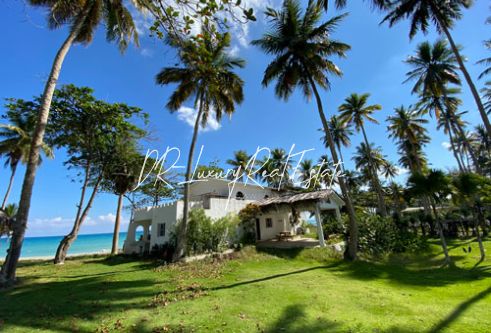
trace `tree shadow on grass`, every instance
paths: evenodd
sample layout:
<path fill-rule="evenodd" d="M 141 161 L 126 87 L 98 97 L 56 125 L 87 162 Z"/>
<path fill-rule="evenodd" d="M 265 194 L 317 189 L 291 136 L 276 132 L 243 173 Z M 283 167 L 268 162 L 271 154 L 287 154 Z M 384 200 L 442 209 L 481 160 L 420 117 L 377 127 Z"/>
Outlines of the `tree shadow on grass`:
<path fill-rule="evenodd" d="M 60 332 L 94 332 L 76 326 L 80 323 L 96 320 L 102 318 L 104 314 L 121 312 L 126 309 L 146 306 L 148 299 L 153 293 L 151 287 L 154 281 L 150 280 L 135 280 L 113 281 L 99 277 L 89 277 L 65 281 L 53 281 L 42 283 L 38 283 L 28 280 L 14 289 L 0 293 L 0 317 L 4 322 L 6 327 L 32 329 L 49 330 Z"/>
<path fill-rule="evenodd" d="M 282 315 L 271 325 L 261 332 L 268 333 L 286 332 L 289 333 L 306 333 L 329 332 L 334 332 L 339 326 L 339 324 L 322 318 L 317 318 L 312 321 L 308 321 L 305 311 L 306 305 L 295 304 L 286 307 L 283 311 Z"/>
<path fill-rule="evenodd" d="M 360 261 L 354 262 L 345 262 L 341 265 L 331 269 L 345 274 L 349 277 L 360 280 L 372 280 L 381 279 L 388 280 L 392 282 L 405 285 L 426 287 L 424 286 L 443 286 L 463 282 L 468 282 L 491 277 L 491 267 L 486 266 L 469 269 L 461 268 L 456 266 L 445 268 L 436 267 L 426 268 L 411 268 L 405 265 L 392 265 L 383 263 Z"/>
<path fill-rule="evenodd" d="M 278 257 L 284 259 L 294 259 L 304 250 L 303 248 L 299 248 L 281 249 L 277 248 L 263 247 L 257 246 L 256 248 L 259 253 L 262 253 Z"/>
<path fill-rule="evenodd" d="M 475 303 L 481 300 L 490 294 L 491 294 L 491 286 L 486 289 L 482 291 L 465 301 L 460 304 L 449 314 L 442 320 L 431 329 L 428 333 L 437 333 L 441 331 L 449 326 L 461 315 L 471 306 Z"/>

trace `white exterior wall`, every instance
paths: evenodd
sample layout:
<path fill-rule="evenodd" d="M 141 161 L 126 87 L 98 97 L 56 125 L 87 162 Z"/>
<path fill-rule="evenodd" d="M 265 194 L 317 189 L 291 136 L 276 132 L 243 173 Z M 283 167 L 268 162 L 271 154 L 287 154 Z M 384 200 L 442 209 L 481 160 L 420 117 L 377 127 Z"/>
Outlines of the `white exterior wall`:
<path fill-rule="evenodd" d="M 266 187 L 262 188 L 253 184 L 253 182 L 250 182 L 246 185 L 242 183 L 238 183 L 232 184 L 226 180 L 209 179 L 209 180 L 197 182 L 191 184 L 190 191 L 191 200 L 199 200 L 202 195 L 211 194 L 227 198 L 230 196 L 231 199 L 236 197 L 237 192 L 243 192 L 245 200 L 251 200 L 256 201 L 264 199 L 266 195 L 270 197 L 279 195 L 273 190 Z"/>
<path fill-rule="evenodd" d="M 276 210 L 272 210 L 259 216 L 261 240 L 266 240 L 275 238 L 281 232 L 289 232 L 295 235 L 295 226 L 292 226 L 290 222 L 291 211 L 287 209 L 280 209 Z M 271 218 L 273 222 L 272 228 L 266 228 L 266 218 Z"/>

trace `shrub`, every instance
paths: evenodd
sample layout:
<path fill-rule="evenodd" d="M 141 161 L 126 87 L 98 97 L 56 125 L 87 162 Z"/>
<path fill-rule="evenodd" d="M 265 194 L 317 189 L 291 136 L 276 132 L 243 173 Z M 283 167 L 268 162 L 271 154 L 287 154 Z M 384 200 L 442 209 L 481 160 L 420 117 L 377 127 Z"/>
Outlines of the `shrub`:
<path fill-rule="evenodd" d="M 359 248 L 362 252 L 373 255 L 380 255 L 395 252 L 415 251 L 421 249 L 424 244 L 424 240 L 420 238 L 415 234 L 410 232 L 405 228 L 402 229 L 398 227 L 392 218 L 383 218 L 377 215 L 372 215 L 364 214 L 358 216 L 359 230 Z"/>
<path fill-rule="evenodd" d="M 221 251 L 227 248 L 230 242 L 234 241 L 236 238 L 236 229 L 238 222 L 238 218 L 233 216 L 229 216 L 214 220 L 206 215 L 204 209 L 194 209 L 189 212 L 187 239 L 187 248 L 188 254 L 198 254 L 208 252 L 214 252 Z"/>

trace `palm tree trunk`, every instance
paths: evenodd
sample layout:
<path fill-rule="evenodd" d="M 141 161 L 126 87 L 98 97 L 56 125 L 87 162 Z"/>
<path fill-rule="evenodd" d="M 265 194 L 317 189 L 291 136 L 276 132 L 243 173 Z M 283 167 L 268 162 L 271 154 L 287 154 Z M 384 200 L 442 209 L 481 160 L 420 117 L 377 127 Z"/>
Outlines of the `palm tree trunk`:
<path fill-rule="evenodd" d="M 459 66 L 470 89 L 486 129 L 488 136 L 491 136 L 491 124 L 488 117 L 480 97 L 477 89 L 473 82 L 471 77 L 466 68 L 457 46 L 454 41 L 452 36 L 445 22 L 442 20 L 438 10 L 433 3 L 432 7 L 437 16 L 438 22 L 439 20 L 439 25 L 447 38 L 450 44 Z"/>
<path fill-rule="evenodd" d="M 69 50 L 76 38 L 83 24 L 83 20 L 80 18 L 58 51 L 54 60 L 49 77 L 46 83 L 42 98 L 36 126 L 35 130 L 32 137 L 30 152 L 23 183 L 17 216 L 16 220 L 13 226 L 13 231 L 8 252 L 0 273 L 0 285 L 10 285 L 15 284 L 17 263 L 20 257 L 27 224 L 32 194 L 39 157 L 40 150 L 43 140 L 49 114 L 52 99 L 61 70 L 63 62 Z M 88 7 L 83 10 L 86 11 L 91 8 Z M 82 12 L 81 17 L 85 16 Z"/>
<path fill-rule="evenodd" d="M 378 203 L 379 209 L 382 216 L 383 217 L 387 217 L 387 209 L 383 194 L 383 193 L 379 179 L 377 174 L 377 170 L 375 170 L 374 165 L 371 154 L 371 150 L 367 137 L 363 124 L 361 127 L 365 143 L 369 152 L 369 168 L 371 169 L 372 181 L 375 189 L 377 193 Z"/>
<path fill-rule="evenodd" d="M 354 260 L 357 258 L 358 238 L 358 229 L 354 207 L 352 203 L 348 188 L 343 175 L 337 179 L 338 180 L 349 216 L 349 222 L 348 243 L 344 255 L 347 260 Z M 308 79 L 314 93 L 316 100 L 319 114 L 328 143 L 334 163 L 337 164 L 339 161 L 335 145 L 323 109 L 322 102 L 314 81 L 307 70 Z"/>
<path fill-rule="evenodd" d="M 8 187 L 5 195 L 4 198 L 1 209 L 4 210 L 10 194 L 14 179 L 16 171 L 18 164 L 18 162 L 12 165 L 11 176 L 10 178 Z"/>
<path fill-rule="evenodd" d="M 89 212 L 91 208 L 99 187 L 100 183 L 102 179 L 102 176 L 99 176 L 93 189 L 86 206 L 83 210 L 78 219 L 74 220 L 74 225 L 70 233 L 63 238 L 58 247 L 54 260 L 54 264 L 63 264 L 66 258 L 68 250 L 72 244 L 76 239 L 78 235 L 80 228 L 87 217 Z"/>
<path fill-rule="evenodd" d="M 189 207 L 190 195 L 189 190 L 191 178 L 193 156 L 198 134 L 200 123 L 202 117 L 203 109 L 203 94 L 201 94 L 199 98 L 199 109 L 197 117 L 195 123 L 193 131 L 193 135 L 191 143 L 188 157 L 184 188 L 183 207 L 183 214 L 181 223 L 176 225 L 177 230 L 177 242 L 175 252 L 173 258 L 174 261 L 177 261 L 184 257 L 186 253 L 188 214 L 189 214 Z"/>
<path fill-rule="evenodd" d="M 451 124 L 454 128 L 455 133 L 459 135 L 461 138 L 464 145 L 467 149 L 474 165 L 475 169 L 478 174 L 482 174 L 482 170 L 479 163 L 476 153 L 474 149 L 465 135 L 464 130 L 458 123 Z"/>
<path fill-rule="evenodd" d="M 124 195 L 125 194 L 119 194 L 118 199 L 117 209 L 115 221 L 114 231 L 113 235 L 112 246 L 111 255 L 115 255 L 118 254 L 119 231 L 120 228 L 121 214 Z"/>
<path fill-rule="evenodd" d="M 340 145 L 338 142 L 337 146 L 339 153 L 340 160 L 341 164 L 341 170 L 344 172 L 345 171 L 344 158 L 342 154 L 342 150 Z"/>
<path fill-rule="evenodd" d="M 449 128 L 448 131 L 449 138 L 452 151 L 455 159 L 456 159 L 459 169 L 462 173 L 466 173 L 466 169 L 464 165 L 459 156 L 457 149 L 455 145 L 455 141 L 453 137 L 452 130 L 452 128 Z"/>
<path fill-rule="evenodd" d="M 441 222 L 437 213 L 436 205 L 433 201 L 432 205 L 433 211 L 434 212 L 437 226 L 439 235 L 441 242 L 442 247 L 445 258 L 445 264 L 447 264 L 447 265 L 451 263 L 451 260 L 448 253 L 448 250 L 446 242 L 443 231 L 443 226 Z"/>
<path fill-rule="evenodd" d="M 477 204 L 475 208 L 477 212 L 477 219 L 473 219 L 475 220 L 475 225 L 476 237 L 478 241 L 481 256 L 480 261 L 483 261 L 485 258 L 485 252 L 484 247 L 482 241 L 481 234 L 479 228 L 479 226 L 484 224 L 484 217 L 482 213 L 482 208 L 478 205 Z"/>

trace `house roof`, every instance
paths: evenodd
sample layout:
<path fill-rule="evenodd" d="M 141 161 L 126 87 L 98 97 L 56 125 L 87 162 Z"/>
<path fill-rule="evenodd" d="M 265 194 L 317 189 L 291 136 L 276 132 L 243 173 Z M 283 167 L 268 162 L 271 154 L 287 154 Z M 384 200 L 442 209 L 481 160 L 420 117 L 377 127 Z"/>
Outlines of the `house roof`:
<path fill-rule="evenodd" d="M 290 204 L 309 201 L 316 201 L 329 198 L 333 195 L 337 195 L 334 191 L 329 189 L 324 189 L 326 190 L 321 190 L 310 192 L 301 193 L 285 195 L 274 197 L 268 198 L 257 202 L 257 205 L 261 207 L 280 204 Z"/>

